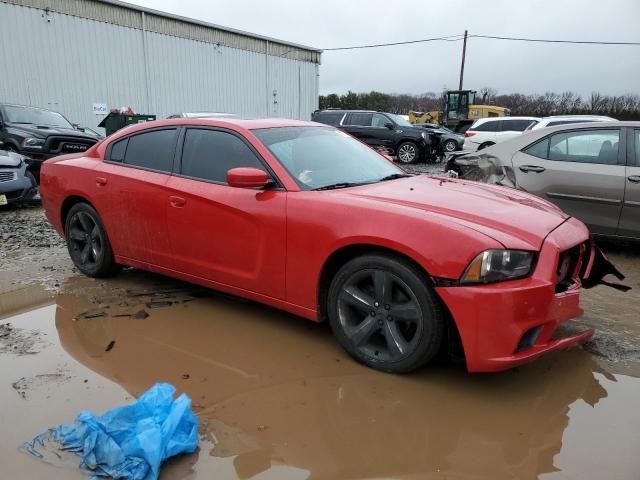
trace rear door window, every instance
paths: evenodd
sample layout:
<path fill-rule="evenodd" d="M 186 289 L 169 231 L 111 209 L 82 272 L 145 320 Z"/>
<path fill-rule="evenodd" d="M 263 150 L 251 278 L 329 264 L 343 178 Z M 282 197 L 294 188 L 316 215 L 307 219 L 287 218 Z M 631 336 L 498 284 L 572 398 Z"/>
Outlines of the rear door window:
<path fill-rule="evenodd" d="M 615 165 L 618 160 L 619 138 L 620 134 L 619 130 L 582 130 L 570 132 L 560 133 L 550 136 L 548 159 L 550 160 Z"/>
<path fill-rule="evenodd" d="M 188 129 L 186 133 L 182 153 L 181 174 L 193 178 L 227 184 L 227 170 L 238 167 L 252 167 L 265 170 L 264 166 L 258 157 L 244 141 L 235 135 L 224 131 L 204 129 Z"/>
<path fill-rule="evenodd" d="M 498 131 L 498 127 L 501 122 L 502 121 L 489 121 L 473 127 L 469 130 L 475 131 L 482 132 L 494 132 Z"/>
<path fill-rule="evenodd" d="M 533 123 L 533 120 L 511 119 L 506 119 L 502 121 L 502 125 L 500 131 L 512 131 L 523 132 L 527 127 Z"/>
<path fill-rule="evenodd" d="M 347 119 L 348 125 L 354 126 L 371 127 L 373 118 L 373 113 L 351 113 Z"/>
<path fill-rule="evenodd" d="M 128 165 L 159 171 L 168 172 L 172 172 L 173 160 L 175 151 L 177 136 L 177 129 L 164 129 L 150 131 L 129 137 L 124 158 L 124 163 Z"/>
<path fill-rule="evenodd" d="M 313 116 L 313 121 L 333 126 L 338 126 L 340 123 L 340 121 L 344 115 L 344 112 L 320 112 Z"/>

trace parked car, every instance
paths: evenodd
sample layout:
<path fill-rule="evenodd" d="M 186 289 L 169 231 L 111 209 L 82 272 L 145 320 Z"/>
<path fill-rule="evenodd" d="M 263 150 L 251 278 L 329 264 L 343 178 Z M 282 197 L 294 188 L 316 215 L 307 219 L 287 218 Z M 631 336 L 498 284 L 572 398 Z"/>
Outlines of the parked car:
<path fill-rule="evenodd" d="M 411 124 L 401 116 L 389 113 L 359 110 L 336 110 L 330 109 L 313 112 L 312 121 L 334 126 L 350 134 L 378 150 L 396 157 L 400 163 L 412 163 L 421 159 L 428 161 L 434 161 L 437 157 L 437 142 L 435 135 L 431 134 L 424 129 Z"/>
<path fill-rule="evenodd" d="M 5 150 L 2 142 L 0 142 L 0 206 L 24 203 L 38 203 L 40 199 L 35 179 L 31 173 L 27 170 L 27 164 L 23 156 L 14 152 Z"/>
<path fill-rule="evenodd" d="M 594 234 L 607 237 L 640 240 L 640 152 L 640 122 L 608 122 L 572 124 L 536 130 L 517 138 L 474 154 L 464 155 L 450 160 L 445 169 L 455 171 L 463 177 L 517 188 L 540 196 L 554 203 L 568 213 L 586 223 Z"/>
<path fill-rule="evenodd" d="M 616 119 L 606 116 L 578 115 L 567 115 L 563 116 L 552 116 L 540 118 L 538 121 L 532 123 L 525 131 L 530 131 L 548 127 L 580 123 L 594 122 L 613 121 L 617 121 Z"/>
<path fill-rule="evenodd" d="M 40 165 L 44 160 L 61 154 L 79 152 L 84 152 L 98 141 L 94 136 L 80 132 L 60 113 L 44 109 L 26 106 L 9 104 L 0 104 L 0 141 L 4 142 L 4 148 L 22 154 L 28 158 L 29 168 L 38 180 Z"/>
<path fill-rule="evenodd" d="M 461 150 L 465 139 L 464 135 L 457 134 L 445 126 L 431 123 L 416 123 L 415 126 L 423 128 L 434 135 L 437 140 L 439 153 L 450 153 L 456 151 Z"/>
<path fill-rule="evenodd" d="M 47 218 L 67 241 L 70 257 L 80 271 L 95 278 L 115 274 L 121 264 L 147 269 L 271 305 L 315 321 L 328 320 L 339 342 L 354 358 L 374 368 L 390 372 L 406 372 L 424 365 L 443 348 L 460 340 L 469 371 L 497 371 L 518 365 L 553 350 L 564 349 L 591 337 L 591 329 L 564 337 L 555 332 L 557 325 L 582 313 L 579 304 L 580 286 L 594 286 L 604 273 L 618 272 L 591 243 L 587 227 L 552 204 L 525 192 L 441 177 L 409 175 L 374 150 L 336 128 L 315 123 L 281 119 L 245 120 L 201 118 L 156 121 L 124 128 L 84 153 L 62 156 L 43 163 L 41 192 Z"/>
<path fill-rule="evenodd" d="M 493 117 L 491 118 L 483 118 L 475 121 L 465 133 L 465 140 L 463 146 L 463 150 L 468 151 L 477 151 L 521 135 L 532 123 L 541 120 L 536 117 Z"/>

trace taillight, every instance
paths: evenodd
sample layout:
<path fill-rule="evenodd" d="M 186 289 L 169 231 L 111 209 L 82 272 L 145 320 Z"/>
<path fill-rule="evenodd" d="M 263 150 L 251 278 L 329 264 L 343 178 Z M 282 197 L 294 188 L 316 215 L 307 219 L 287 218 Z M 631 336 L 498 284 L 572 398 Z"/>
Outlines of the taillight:
<path fill-rule="evenodd" d="M 465 133 L 465 137 L 470 137 L 476 134 L 477 133 L 472 131 L 468 131 L 466 132 Z"/>

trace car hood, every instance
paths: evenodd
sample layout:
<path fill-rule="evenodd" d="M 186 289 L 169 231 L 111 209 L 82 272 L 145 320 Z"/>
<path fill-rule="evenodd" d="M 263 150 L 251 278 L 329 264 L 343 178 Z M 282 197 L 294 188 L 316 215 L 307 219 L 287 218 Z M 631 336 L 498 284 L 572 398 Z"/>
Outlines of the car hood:
<path fill-rule="evenodd" d="M 508 248 L 539 250 L 548 234 L 570 217 L 549 202 L 529 194 L 509 188 L 443 177 L 435 177 L 421 175 L 419 176 L 372 184 L 340 191 L 344 194 L 375 202 L 381 202 L 419 210 L 440 216 L 480 232 L 496 240 Z"/>
<path fill-rule="evenodd" d="M 20 166 L 23 157 L 20 155 L 15 153 L 0 149 L 0 168 L 16 168 Z"/>
<path fill-rule="evenodd" d="M 46 138 L 51 135 L 57 135 L 69 137 L 74 137 L 96 141 L 96 136 L 89 135 L 72 128 L 60 128 L 43 126 L 18 124 L 10 124 L 10 127 L 14 130 L 20 131 L 28 134 L 34 137 L 42 138 Z"/>

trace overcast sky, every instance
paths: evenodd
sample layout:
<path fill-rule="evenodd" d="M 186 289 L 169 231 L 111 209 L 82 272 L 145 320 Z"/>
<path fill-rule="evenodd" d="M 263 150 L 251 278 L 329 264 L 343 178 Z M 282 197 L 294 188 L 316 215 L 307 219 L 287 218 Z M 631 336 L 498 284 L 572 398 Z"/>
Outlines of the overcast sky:
<path fill-rule="evenodd" d="M 477 34 L 536 38 L 640 42 L 640 0 L 429 0 L 128 0 L 139 5 L 318 48 L 393 42 L 459 34 L 468 29 L 470 34 Z M 572 90 L 584 95 L 596 90 L 607 94 L 640 93 L 640 46 L 606 46 L 539 44 L 472 38 L 468 40 L 464 87 L 478 90 L 483 87 L 493 87 L 501 93 L 537 93 Z M 406 93 L 439 92 L 445 87 L 457 89 L 462 42 L 433 42 L 422 44 L 323 53 L 320 71 L 320 89 L 322 94 L 377 90 L 389 93 Z"/>

